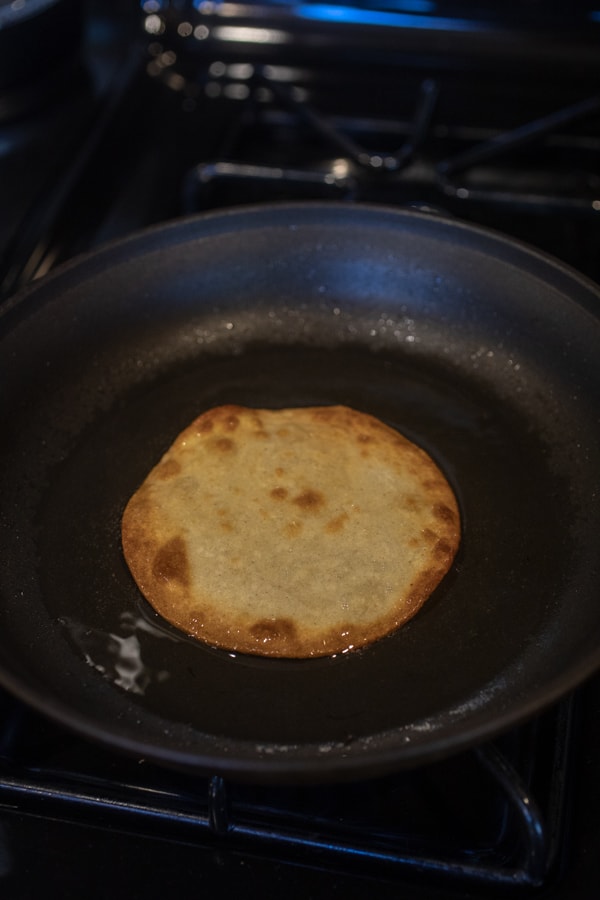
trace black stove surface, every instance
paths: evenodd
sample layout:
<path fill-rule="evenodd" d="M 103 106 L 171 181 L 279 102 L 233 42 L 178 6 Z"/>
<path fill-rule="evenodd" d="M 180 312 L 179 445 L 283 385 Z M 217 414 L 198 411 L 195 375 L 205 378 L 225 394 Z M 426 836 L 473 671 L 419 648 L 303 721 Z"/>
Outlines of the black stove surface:
<path fill-rule="evenodd" d="M 596 53 L 600 16 L 590 4 L 552 4 L 541 19 L 540 4 L 481 4 L 438 3 L 282 4 L 148 3 L 84 3 L 80 39 L 69 62 L 70 78 L 54 77 L 52 91 L 41 90 L 39 73 L 3 90 L 9 101 L 0 108 L 0 178 L 7 187 L 0 219 L 0 295 L 7 303 L 16 290 L 76 254 L 160 221 L 225 206 L 303 198 L 396 204 L 446 213 L 505 232 L 563 260 L 600 282 L 600 56 Z M 228 784 L 216 777 L 192 779 L 87 743 L 0 692 L 0 883 L 3 897 L 58 896 L 162 896 L 168 891 L 210 890 L 221 895 L 345 897 L 479 898 L 497 896 L 593 898 L 600 884 L 600 680 L 596 678 L 554 708 L 495 742 L 417 770 L 359 783 L 287 789 Z"/>

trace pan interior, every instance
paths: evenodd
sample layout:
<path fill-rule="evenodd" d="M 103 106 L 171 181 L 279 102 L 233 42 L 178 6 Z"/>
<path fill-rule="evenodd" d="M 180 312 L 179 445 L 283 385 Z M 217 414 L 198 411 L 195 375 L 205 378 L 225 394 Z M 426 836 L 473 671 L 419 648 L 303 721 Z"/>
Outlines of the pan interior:
<path fill-rule="evenodd" d="M 66 460 L 55 466 L 39 517 L 40 578 L 45 605 L 79 655 L 117 690 L 128 692 L 137 705 L 174 722 L 184 722 L 201 731 L 251 741 L 293 744 L 306 741 L 335 742 L 401 727 L 455 705 L 471 693 L 473 684 L 490 684 L 526 650 L 533 634 L 544 634 L 548 610 L 563 588 L 563 560 L 571 552 L 561 516 L 569 501 L 552 478 L 555 501 L 547 508 L 549 473 L 539 466 L 541 448 L 524 423 L 465 384 L 449 382 L 443 370 L 416 365 L 391 354 L 372 354 L 364 349 L 327 350 L 261 347 L 230 358 L 216 358 L 130 395 L 83 433 Z M 413 622 L 367 649 L 330 659 L 302 661 L 261 660 L 207 648 L 159 620 L 138 592 L 123 560 L 120 544 L 120 519 L 125 502 L 178 431 L 204 409 L 229 402 L 252 406 L 344 404 L 372 413 L 418 442 L 434 456 L 455 488 L 462 509 L 464 536 L 455 567 Z M 530 539 L 525 543 L 514 524 L 517 517 L 528 524 Z"/>

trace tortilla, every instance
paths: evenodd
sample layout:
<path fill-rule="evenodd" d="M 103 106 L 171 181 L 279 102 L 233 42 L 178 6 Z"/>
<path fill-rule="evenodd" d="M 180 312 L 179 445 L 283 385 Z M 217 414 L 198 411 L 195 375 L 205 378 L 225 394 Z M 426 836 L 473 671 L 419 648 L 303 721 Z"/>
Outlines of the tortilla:
<path fill-rule="evenodd" d="M 450 568 L 460 541 L 459 511 L 451 486 L 430 456 L 398 432 L 370 415 L 342 406 L 297 408 L 271 410 L 222 405 L 203 413 L 181 433 L 127 504 L 121 524 L 124 555 L 138 587 L 155 611 L 186 634 L 212 646 L 236 652 L 276 657 L 306 658 L 337 654 L 364 646 L 392 632 L 413 617 Z"/>

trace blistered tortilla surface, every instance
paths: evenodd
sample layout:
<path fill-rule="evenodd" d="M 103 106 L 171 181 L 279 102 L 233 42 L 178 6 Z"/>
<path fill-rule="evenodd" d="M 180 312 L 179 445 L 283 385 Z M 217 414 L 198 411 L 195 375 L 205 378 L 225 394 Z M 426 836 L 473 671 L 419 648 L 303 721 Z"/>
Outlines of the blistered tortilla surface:
<path fill-rule="evenodd" d="M 368 644 L 398 628 L 416 613 L 450 568 L 460 540 L 459 512 L 454 494 L 441 470 L 423 450 L 374 417 L 343 406 L 267 410 L 224 405 L 203 413 L 180 434 L 128 503 L 121 522 L 124 556 L 141 592 L 158 613 L 186 634 L 210 645 L 237 652 L 277 657 L 303 658 L 337 654 Z"/>

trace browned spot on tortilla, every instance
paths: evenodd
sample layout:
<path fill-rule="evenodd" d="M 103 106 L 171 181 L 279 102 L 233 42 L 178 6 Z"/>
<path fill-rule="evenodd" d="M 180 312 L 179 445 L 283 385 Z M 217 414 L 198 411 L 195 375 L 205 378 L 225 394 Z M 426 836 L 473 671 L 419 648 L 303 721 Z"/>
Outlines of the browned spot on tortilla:
<path fill-rule="evenodd" d="M 403 504 L 405 508 L 409 510 L 414 511 L 418 509 L 420 505 L 419 501 L 412 495 L 405 495 L 403 498 Z"/>
<path fill-rule="evenodd" d="M 331 421 L 335 418 L 336 414 L 335 410 L 330 407 L 324 407 L 320 408 L 316 408 L 312 413 L 314 420 L 327 422 Z"/>
<path fill-rule="evenodd" d="M 432 544 L 437 542 L 438 537 L 435 532 L 428 528 L 424 528 L 422 531 L 422 535 L 423 539 Z"/>
<path fill-rule="evenodd" d="M 448 557 L 452 552 L 452 548 L 448 542 L 443 539 L 439 539 L 436 543 L 434 547 L 434 552 L 437 557 L 441 559 Z"/>
<path fill-rule="evenodd" d="M 271 490 L 270 493 L 273 498 L 283 500 L 288 496 L 288 490 L 285 488 L 280 486 Z"/>
<path fill-rule="evenodd" d="M 293 499 L 293 503 L 305 511 L 315 511 L 323 505 L 325 501 L 323 495 L 320 491 L 314 490 L 309 488 L 303 491 L 295 497 Z"/>
<path fill-rule="evenodd" d="M 344 512 L 326 523 L 324 530 L 329 533 L 334 533 L 340 531 L 343 527 L 349 518 L 348 513 Z"/>
<path fill-rule="evenodd" d="M 157 468 L 156 475 L 160 480 L 167 480 L 179 474 L 181 467 L 178 461 L 173 459 L 169 459 L 162 462 Z"/>
<path fill-rule="evenodd" d="M 214 444 L 215 448 L 222 452 L 230 452 L 234 446 L 234 442 L 228 438 L 223 437 L 215 439 Z"/>
<path fill-rule="evenodd" d="M 280 467 L 276 467 L 275 471 L 275 475 L 279 477 L 283 476 L 285 471 L 284 469 Z"/>
<path fill-rule="evenodd" d="M 443 521 L 448 522 L 454 522 L 456 517 L 454 511 L 446 505 L 442 503 L 435 503 L 432 509 L 433 514 L 438 518 Z"/>
<path fill-rule="evenodd" d="M 365 433 L 359 433 L 357 436 L 357 441 L 364 444 L 373 442 L 373 438 L 372 436 Z"/>
<path fill-rule="evenodd" d="M 195 426 L 197 433 L 202 434 L 211 432 L 213 429 L 213 417 L 206 414 L 196 421 Z"/>
<path fill-rule="evenodd" d="M 272 641 L 284 641 L 294 639 L 296 635 L 296 630 L 294 622 L 290 619 L 286 618 L 275 618 L 257 621 L 249 630 L 253 638 L 258 642 L 262 644 L 267 644 Z"/>
<path fill-rule="evenodd" d="M 186 587 L 189 583 L 189 566 L 184 539 L 177 536 L 160 547 L 155 556 L 152 565 L 152 573 L 155 578 L 161 581 L 176 581 Z"/>
<path fill-rule="evenodd" d="M 286 524 L 284 529 L 284 533 L 289 537 L 293 538 L 298 536 L 301 531 L 303 526 L 302 523 L 295 520 L 293 520 Z"/>
<path fill-rule="evenodd" d="M 237 429 L 240 421 L 239 415 L 241 411 L 240 407 L 233 405 L 228 405 L 207 411 L 201 415 L 195 420 L 194 425 L 196 430 L 199 434 L 211 432 L 214 429 L 231 432 Z"/>
<path fill-rule="evenodd" d="M 222 531 L 229 532 L 233 531 L 233 526 L 231 522 L 229 520 L 223 519 L 223 520 L 219 522 Z"/>
<path fill-rule="evenodd" d="M 278 437 L 285 438 L 289 435 L 289 429 L 285 427 L 283 427 L 278 429 L 276 433 Z"/>

